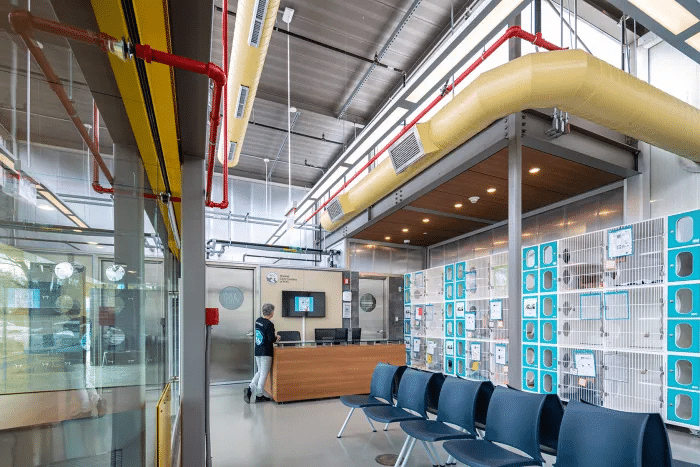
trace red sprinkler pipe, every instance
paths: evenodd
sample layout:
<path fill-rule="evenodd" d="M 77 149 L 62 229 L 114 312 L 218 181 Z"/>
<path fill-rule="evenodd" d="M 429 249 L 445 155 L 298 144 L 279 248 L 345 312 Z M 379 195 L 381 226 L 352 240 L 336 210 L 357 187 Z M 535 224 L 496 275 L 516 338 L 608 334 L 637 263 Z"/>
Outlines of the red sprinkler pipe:
<path fill-rule="evenodd" d="M 40 49 L 35 45 L 31 34 L 34 29 L 99 46 L 102 50 L 117 54 L 121 51 L 135 55 L 149 63 L 153 61 L 200 74 L 206 75 L 215 82 L 210 120 L 210 131 L 206 205 L 212 207 L 226 208 L 228 204 L 228 188 L 227 177 L 225 177 L 223 200 L 220 204 L 211 202 L 211 184 L 215 153 L 217 131 L 220 119 L 219 113 L 222 90 L 227 78 L 223 70 L 213 63 L 205 63 L 165 52 L 151 49 L 149 45 L 129 44 L 102 33 L 98 34 L 93 32 L 33 16 L 28 11 L 20 10 L 9 13 L 9 21 L 15 31 L 21 36 L 45 75 L 47 81 L 61 101 L 109 182 L 113 184 L 113 178 L 81 121 L 67 96 L 63 87 Z M 170 197 L 173 202 L 180 202 L 180 198 Z M 149 194 L 145 197 L 159 197 Z M 130 56 L 122 56 L 123 59 Z"/>
<path fill-rule="evenodd" d="M 228 63 L 228 0 L 222 0 L 222 70 L 225 70 L 226 78 L 224 81 L 222 96 L 223 102 L 223 121 L 222 140 L 223 170 L 222 172 L 224 196 L 223 202 L 226 203 L 220 208 L 225 209 L 228 205 L 228 149 L 229 145 L 228 132 L 228 96 L 227 89 L 228 81 L 227 77 Z M 210 179 L 213 172 L 213 166 L 210 172 Z"/>
<path fill-rule="evenodd" d="M 326 206 L 375 161 L 388 149 L 417 123 L 447 95 L 470 74 L 487 58 L 497 49 L 511 38 L 518 38 L 530 42 L 539 47 L 549 50 L 565 50 L 543 39 L 541 32 L 532 34 L 522 30 L 520 26 L 512 26 L 490 47 L 465 70 L 453 83 L 444 88 L 440 94 L 407 125 L 386 145 L 379 151 L 349 179 L 326 201 L 303 222 L 308 222 Z"/>

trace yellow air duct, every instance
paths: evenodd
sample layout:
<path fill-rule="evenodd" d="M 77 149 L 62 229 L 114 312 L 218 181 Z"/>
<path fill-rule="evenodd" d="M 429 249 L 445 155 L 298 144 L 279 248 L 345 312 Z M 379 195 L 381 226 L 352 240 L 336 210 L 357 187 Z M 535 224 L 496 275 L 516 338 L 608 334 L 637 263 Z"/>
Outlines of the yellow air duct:
<path fill-rule="evenodd" d="M 228 159 L 228 167 L 234 167 L 238 162 L 242 145 L 264 63 L 272 31 L 275 23 L 279 5 L 279 0 L 239 0 L 237 8 L 235 26 L 228 76 L 227 87 L 228 117 L 228 145 L 219 144 L 217 155 L 218 160 L 223 164 L 225 149 Z"/>
<path fill-rule="evenodd" d="M 700 161 L 700 110 L 580 50 L 566 50 L 526 55 L 482 74 L 456 96 L 429 120 L 419 124 L 389 149 L 389 153 L 413 137 L 425 154 L 402 170 L 395 170 L 391 157 L 386 159 L 347 192 L 342 202 L 333 200 L 321 217 L 321 224 L 328 231 L 334 230 L 484 129 L 494 121 L 510 114 L 531 108 L 558 108 L 593 122 L 695 161 Z"/>

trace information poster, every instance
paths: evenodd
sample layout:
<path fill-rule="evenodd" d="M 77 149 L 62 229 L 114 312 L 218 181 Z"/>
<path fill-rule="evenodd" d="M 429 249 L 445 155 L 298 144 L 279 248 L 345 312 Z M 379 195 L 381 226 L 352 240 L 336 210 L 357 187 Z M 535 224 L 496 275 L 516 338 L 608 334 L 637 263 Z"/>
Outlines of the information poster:
<path fill-rule="evenodd" d="M 503 316 L 502 311 L 502 300 L 492 300 L 490 303 L 490 320 L 494 321 L 497 320 L 502 320 Z"/>
<path fill-rule="evenodd" d="M 537 318 L 538 314 L 537 308 L 538 308 L 538 297 L 532 297 L 530 298 L 525 298 L 523 301 L 524 306 L 523 309 L 523 316 L 526 318 Z"/>
<path fill-rule="evenodd" d="M 453 356 L 454 354 L 454 342 L 449 340 L 445 342 L 445 354 L 448 356 Z"/>
<path fill-rule="evenodd" d="M 345 318 L 351 318 L 351 303 L 345 302 L 343 302 L 343 306 L 342 317 Z"/>
<path fill-rule="evenodd" d="M 496 364 L 502 365 L 506 365 L 507 363 L 507 349 L 506 345 L 505 345 L 500 344 L 495 346 L 495 356 Z"/>
<path fill-rule="evenodd" d="M 595 354 L 591 351 L 579 351 L 574 354 L 574 359 L 575 367 L 579 376 L 592 377 L 596 377 Z"/>
<path fill-rule="evenodd" d="M 470 351 L 472 361 L 480 361 L 481 359 L 481 344 L 477 343 L 473 344 L 472 343 L 470 347 L 471 353 Z"/>
<path fill-rule="evenodd" d="M 468 331 L 475 331 L 476 327 L 476 313 L 467 313 L 465 316 L 465 329 Z"/>
<path fill-rule="evenodd" d="M 465 302 L 458 302 L 456 303 L 455 314 L 456 318 L 460 319 L 465 317 Z"/>
<path fill-rule="evenodd" d="M 421 344 L 420 338 L 414 338 L 413 341 L 413 351 L 417 353 L 420 352 Z"/>
<path fill-rule="evenodd" d="M 434 355 L 436 351 L 436 342 L 433 340 L 428 340 L 427 343 L 427 353 L 430 355 Z"/>
<path fill-rule="evenodd" d="M 633 255 L 634 250 L 633 233 L 631 227 L 621 228 L 623 229 L 613 230 L 608 232 L 608 255 L 610 259 Z"/>

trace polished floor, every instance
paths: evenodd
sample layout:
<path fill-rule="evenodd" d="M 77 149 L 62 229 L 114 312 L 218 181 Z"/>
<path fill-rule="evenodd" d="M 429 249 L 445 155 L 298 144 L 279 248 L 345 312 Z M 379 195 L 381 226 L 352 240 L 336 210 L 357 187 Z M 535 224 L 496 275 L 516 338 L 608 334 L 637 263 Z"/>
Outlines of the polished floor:
<path fill-rule="evenodd" d="M 386 433 L 377 424 L 378 432 L 372 433 L 366 420 L 360 412 L 356 411 L 341 439 L 335 438 L 348 410 L 337 399 L 281 404 L 270 402 L 249 405 L 244 403 L 242 393 L 244 385 L 236 385 L 212 387 L 211 396 L 212 454 L 214 467 L 254 466 L 261 467 L 290 467 L 325 466 L 365 467 L 381 465 L 374 460 L 378 455 L 388 453 L 398 454 L 405 438 L 398 425 L 392 425 Z M 681 460 L 700 462 L 700 437 L 672 430 L 670 435 L 674 457 Z M 407 465 L 429 467 L 431 463 L 422 447 L 417 445 Z M 440 454 L 444 461 L 447 455 L 440 449 Z"/>

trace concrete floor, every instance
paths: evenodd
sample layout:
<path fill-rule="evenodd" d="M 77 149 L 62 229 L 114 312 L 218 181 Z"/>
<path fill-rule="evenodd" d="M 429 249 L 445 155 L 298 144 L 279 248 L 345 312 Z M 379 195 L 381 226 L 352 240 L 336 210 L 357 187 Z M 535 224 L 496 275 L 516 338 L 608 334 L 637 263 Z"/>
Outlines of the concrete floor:
<path fill-rule="evenodd" d="M 214 467 L 254 466 L 267 467 L 325 466 L 365 467 L 380 465 L 375 462 L 376 455 L 387 453 L 399 454 L 405 437 L 397 424 L 391 425 L 387 432 L 382 431 L 382 427 L 377 423 L 378 433 L 372 433 L 366 420 L 361 412 L 356 411 L 349 423 L 341 439 L 335 438 L 349 410 L 336 399 L 282 404 L 272 402 L 246 405 L 242 399 L 243 384 L 212 387 L 211 395 L 212 454 Z M 674 458 L 691 462 L 700 462 L 700 437 L 673 430 L 669 430 Z M 429 467 L 431 463 L 422 447 L 417 445 L 407 465 Z M 440 455 L 444 461 L 448 455 L 440 448 Z"/>

